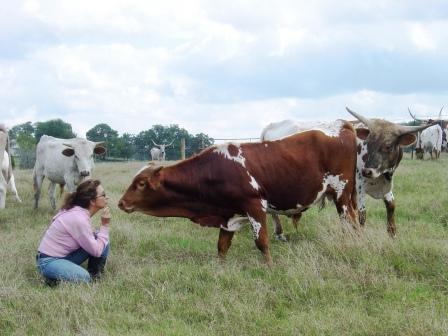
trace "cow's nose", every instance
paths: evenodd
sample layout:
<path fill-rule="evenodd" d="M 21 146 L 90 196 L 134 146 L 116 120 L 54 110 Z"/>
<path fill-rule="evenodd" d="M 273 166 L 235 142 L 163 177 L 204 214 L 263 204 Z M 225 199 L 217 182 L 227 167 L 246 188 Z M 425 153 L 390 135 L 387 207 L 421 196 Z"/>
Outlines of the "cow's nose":
<path fill-rule="evenodd" d="M 81 171 L 80 174 L 82 177 L 86 177 L 90 175 L 90 172 L 88 171 Z"/>
<path fill-rule="evenodd" d="M 364 168 L 363 170 L 362 168 L 362 175 L 365 177 L 370 177 L 374 174 L 373 173 L 372 169 L 368 168 Z"/>
<path fill-rule="evenodd" d="M 123 200 L 121 200 L 118 202 L 118 206 L 120 209 L 124 209 L 124 204 Z"/>

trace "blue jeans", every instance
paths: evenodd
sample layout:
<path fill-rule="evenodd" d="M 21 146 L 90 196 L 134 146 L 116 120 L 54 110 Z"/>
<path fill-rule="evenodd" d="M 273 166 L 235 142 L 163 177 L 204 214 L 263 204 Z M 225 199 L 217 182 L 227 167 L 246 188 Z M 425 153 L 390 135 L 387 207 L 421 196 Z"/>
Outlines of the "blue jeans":
<path fill-rule="evenodd" d="M 62 258 L 52 257 L 37 258 L 36 263 L 38 270 L 46 279 L 51 281 L 58 280 L 79 283 L 87 283 L 91 281 L 93 277 L 98 277 L 103 270 L 109 253 L 109 243 L 104 249 L 100 257 L 94 257 L 81 248 Z M 88 258 L 88 270 L 80 266 Z"/>

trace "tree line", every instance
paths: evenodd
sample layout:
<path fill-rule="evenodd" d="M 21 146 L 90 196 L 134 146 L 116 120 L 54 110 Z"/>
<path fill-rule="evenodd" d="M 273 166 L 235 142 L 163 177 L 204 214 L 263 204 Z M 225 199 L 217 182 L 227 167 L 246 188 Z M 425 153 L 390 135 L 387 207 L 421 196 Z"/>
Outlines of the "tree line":
<path fill-rule="evenodd" d="M 102 141 L 107 149 L 106 154 L 96 159 L 101 160 L 146 160 L 150 159 L 150 149 L 155 146 L 154 143 L 159 144 L 169 144 L 174 140 L 173 144 L 166 148 L 166 160 L 177 160 L 181 158 L 180 145 L 181 147 L 181 139 L 185 139 L 185 156 L 188 157 L 213 144 L 213 139 L 206 134 L 202 133 L 192 135 L 186 130 L 174 124 L 169 126 L 155 125 L 150 129 L 142 131 L 136 135 L 128 133 L 120 135 L 106 123 L 101 123 L 88 130 L 85 137 L 89 140 L 97 142 Z M 19 164 L 20 168 L 31 168 L 34 166 L 36 146 L 43 134 L 59 138 L 66 139 L 77 137 L 70 124 L 60 119 L 48 120 L 50 121 L 32 123 L 28 122 L 13 126 L 9 131 L 10 139 L 14 141 L 18 146 L 16 155 L 19 160 Z"/>

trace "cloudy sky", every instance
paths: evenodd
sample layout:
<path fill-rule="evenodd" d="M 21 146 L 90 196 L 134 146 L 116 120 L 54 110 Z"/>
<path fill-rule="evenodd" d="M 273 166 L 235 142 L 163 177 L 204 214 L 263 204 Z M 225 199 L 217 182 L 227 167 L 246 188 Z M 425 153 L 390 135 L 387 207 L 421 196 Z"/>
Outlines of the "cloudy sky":
<path fill-rule="evenodd" d="M 286 119 L 307 120 L 331 120 L 350 117 L 345 110 L 346 105 L 368 117 L 379 117 L 398 122 L 409 119 L 408 106 L 420 117 L 437 115 L 441 107 L 448 104 L 448 1 L 422 0 L 309 0 L 245 1 L 193 0 L 135 1 L 131 0 L 21 1 L 0 0 L 0 120 L 11 126 L 29 121 L 34 122 L 60 118 L 71 124 L 79 137 L 98 123 L 107 123 L 121 134 L 125 132 L 136 134 L 157 124 L 167 125 L 176 124 L 194 134 L 202 132 L 214 138 L 258 137 L 263 127 L 270 122 Z"/>

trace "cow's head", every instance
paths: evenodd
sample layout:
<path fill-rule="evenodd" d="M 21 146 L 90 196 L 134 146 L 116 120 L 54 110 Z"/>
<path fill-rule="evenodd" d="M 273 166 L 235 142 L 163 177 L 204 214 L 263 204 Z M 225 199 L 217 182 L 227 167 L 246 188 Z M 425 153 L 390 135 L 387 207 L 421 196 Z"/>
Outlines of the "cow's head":
<path fill-rule="evenodd" d="M 62 152 L 62 154 L 68 157 L 73 157 L 73 162 L 75 167 L 79 173 L 80 177 L 83 178 L 89 176 L 94 166 L 93 154 L 97 154 L 99 155 L 104 154 L 106 150 L 103 146 L 103 142 L 94 142 L 84 139 L 80 139 L 72 139 L 68 142 L 62 144 L 67 147 Z"/>
<path fill-rule="evenodd" d="M 166 205 L 163 196 L 163 192 L 161 189 L 161 179 L 163 172 L 163 167 L 161 166 L 156 167 L 153 165 L 149 165 L 137 173 L 132 182 L 120 199 L 118 205 L 120 209 L 128 213 L 139 211 L 147 214 L 154 215 Z"/>
<path fill-rule="evenodd" d="M 370 178 L 376 178 L 384 174 L 392 174 L 398 165 L 402 157 L 402 148 L 412 145 L 417 139 L 416 133 L 432 125 L 431 124 L 419 126 L 406 126 L 395 124 L 385 120 L 377 119 L 368 119 L 351 110 L 346 108 L 348 112 L 364 124 L 368 128 L 360 127 L 356 128 L 357 136 L 363 141 L 367 147 L 367 152 L 363 158 L 364 164 L 362 171 L 363 176 Z"/>

